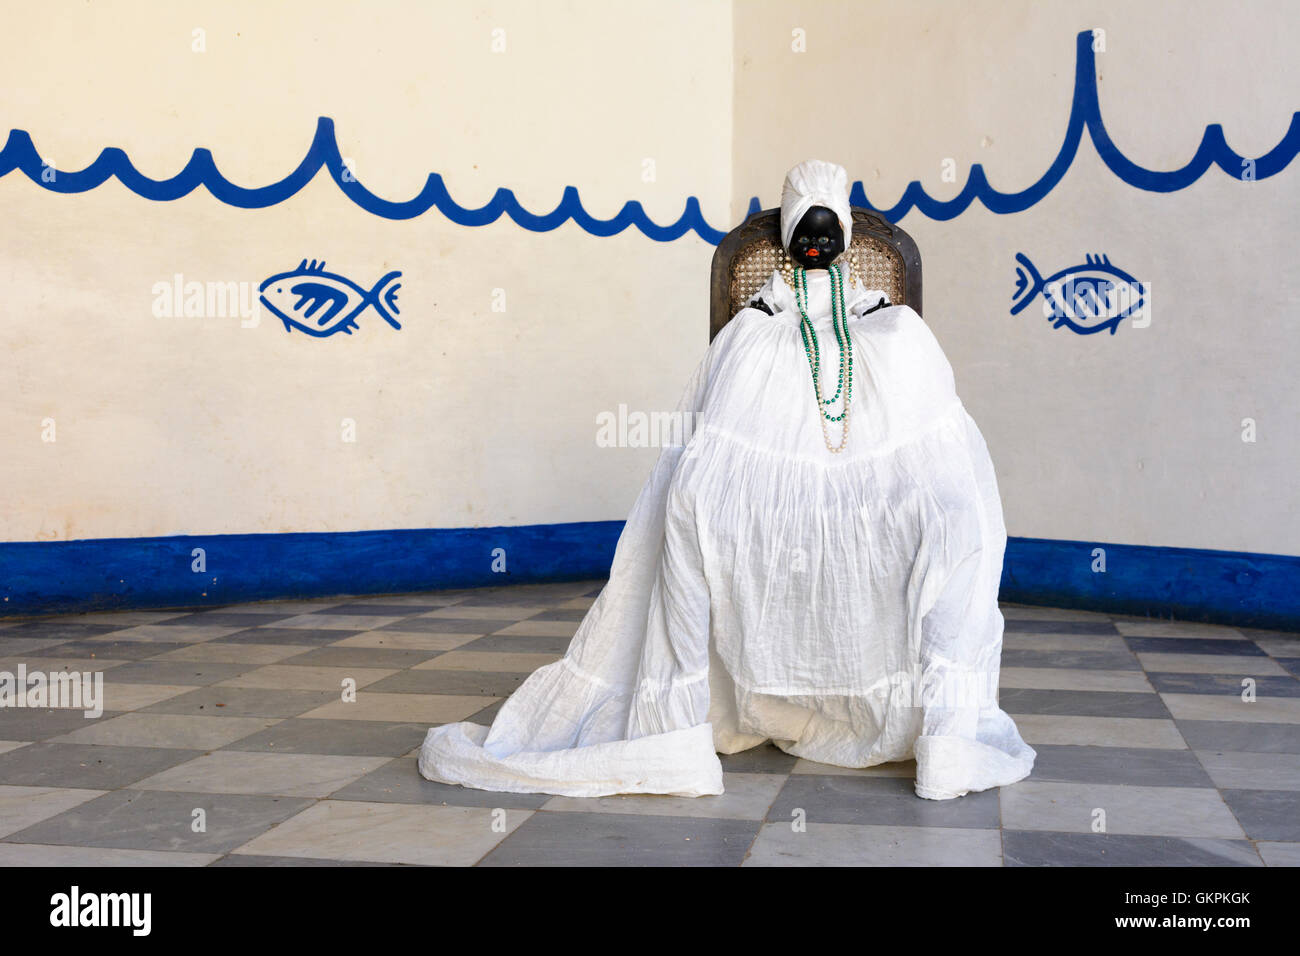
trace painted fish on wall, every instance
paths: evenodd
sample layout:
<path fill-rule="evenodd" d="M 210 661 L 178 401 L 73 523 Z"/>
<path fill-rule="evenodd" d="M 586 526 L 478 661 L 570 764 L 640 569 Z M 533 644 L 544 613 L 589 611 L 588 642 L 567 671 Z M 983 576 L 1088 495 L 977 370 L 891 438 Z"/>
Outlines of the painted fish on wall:
<path fill-rule="evenodd" d="M 1083 264 L 1068 267 L 1044 279 L 1024 253 L 1017 253 L 1016 285 L 1010 315 L 1018 315 L 1038 294 L 1043 296 L 1044 317 L 1054 321 L 1053 328 L 1066 327 L 1079 334 L 1091 334 L 1108 329 L 1113 336 L 1121 320 L 1144 312 L 1149 306 L 1148 288 L 1127 273 L 1112 265 L 1106 255 L 1087 255 Z"/>
<path fill-rule="evenodd" d="M 310 335 L 324 337 L 342 332 L 350 335 L 353 328 L 357 328 L 357 318 L 367 307 L 372 307 L 395 329 L 402 328 L 394 316 L 400 312 L 395 300 L 401 283 L 393 284 L 402 272 L 393 270 L 382 278 L 368 291 L 343 276 L 325 271 L 325 262 L 304 259 L 295 270 L 274 275 L 259 285 L 260 301 L 284 322 L 286 332 L 296 328 Z"/>

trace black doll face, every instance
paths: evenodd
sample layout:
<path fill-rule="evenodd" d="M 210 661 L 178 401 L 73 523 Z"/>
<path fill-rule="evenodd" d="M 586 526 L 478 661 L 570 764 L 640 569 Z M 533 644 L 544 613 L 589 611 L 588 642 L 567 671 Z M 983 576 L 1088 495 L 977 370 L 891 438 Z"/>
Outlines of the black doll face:
<path fill-rule="evenodd" d="M 842 227 L 838 218 L 832 210 L 823 206 L 814 206 L 807 211 L 798 223 L 790 243 L 789 254 L 796 263 L 806 269 L 826 269 L 836 257 L 845 250 L 845 242 Z"/>

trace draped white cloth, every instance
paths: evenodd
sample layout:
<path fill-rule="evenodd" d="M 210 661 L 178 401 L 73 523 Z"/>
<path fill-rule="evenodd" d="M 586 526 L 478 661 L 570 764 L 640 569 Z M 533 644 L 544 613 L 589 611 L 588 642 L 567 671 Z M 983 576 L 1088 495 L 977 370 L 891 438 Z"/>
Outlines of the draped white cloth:
<path fill-rule="evenodd" d="M 504 704 L 490 728 L 462 722 L 429 730 L 418 764 L 425 778 L 488 790 L 594 796 L 622 793 L 721 794 L 724 782 L 717 753 L 734 753 L 770 739 L 787 753 L 848 768 L 916 758 L 916 794 L 938 800 L 1015 782 L 1029 774 L 1035 755 L 996 700 L 1003 622 L 996 600 L 1006 536 L 994 471 L 982 436 L 955 393 L 951 367 L 921 316 L 905 305 L 874 309 L 885 297 L 854 280 L 846 299 L 854 357 L 850 440 L 841 455 L 827 452 L 792 291 L 776 272 L 759 293 L 775 314 L 747 307 L 721 330 L 689 382 L 678 411 L 693 414 L 694 428 L 686 443 L 664 448 L 632 509 L 617 546 L 608 582 L 580 625 L 563 659 L 535 671 Z M 826 271 L 809 272 L 809 313 L 820 336 L 823 390 L 832 392 L 838 366 Z M 838 444 L 840 425 L 829 425 L 832 444 Z"/>

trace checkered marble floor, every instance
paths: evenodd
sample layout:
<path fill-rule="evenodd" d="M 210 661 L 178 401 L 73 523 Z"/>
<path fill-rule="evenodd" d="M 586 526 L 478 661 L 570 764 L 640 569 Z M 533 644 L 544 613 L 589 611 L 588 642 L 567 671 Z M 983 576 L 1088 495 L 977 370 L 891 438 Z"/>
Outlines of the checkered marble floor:
<path fill-rule="evenodd" d="M 1300 855 L 1300 635 L 1006 605 L 1001 701 L 1040 756 L 1031 778 L 1016 785 L 942 803 L 915 798 L 911 762 L 851 771 L 793 758 L 769 745 L 724 758 L 726 795 L 694 799 L 642 796 L 583 799 L 490 793 L 424 781 L 415 757 L 428 726 L 461 719 L 489 724 L 501 702 L 532 670 L 559 657 L 602 581 L 254 604 L 190 611 L 105 613 L 0 621 L 0 671 L 103 671 L 106 708 L 97 720 L 79 711 L 0 707 L 0 865 L 692 865 L 1298 865 Z M 357 684 L 356 702 L 341 700 L 347 677 Z M 1257 699 L 1241 699 L 1248 679 Z"/>

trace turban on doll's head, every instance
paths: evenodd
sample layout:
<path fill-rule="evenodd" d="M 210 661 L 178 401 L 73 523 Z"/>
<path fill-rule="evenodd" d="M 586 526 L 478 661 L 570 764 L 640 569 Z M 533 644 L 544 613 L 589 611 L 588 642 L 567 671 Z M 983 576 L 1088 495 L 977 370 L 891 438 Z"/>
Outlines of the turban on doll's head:
<path fill-rule="evenodd" d="M 798 224 L 807 211 L 816 206 L 825 206 L 836 214 L 843 230 L 844 245 L 847 250 L 852 238 L 852 220 L 848 189 L 848 177 L 845 169 L 836 164 L 820 160 L 808 160 L 795 166 L 787 173 L 782 192 L 780 225 L 782 245 L 788 251 Z"/>

